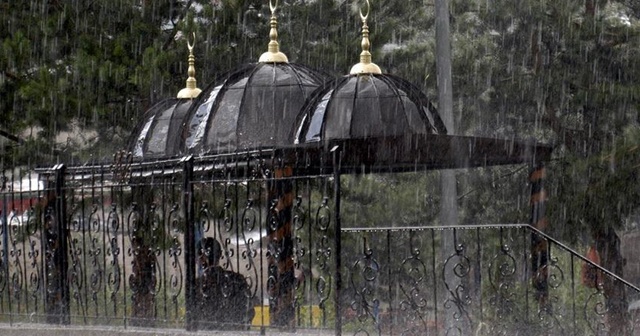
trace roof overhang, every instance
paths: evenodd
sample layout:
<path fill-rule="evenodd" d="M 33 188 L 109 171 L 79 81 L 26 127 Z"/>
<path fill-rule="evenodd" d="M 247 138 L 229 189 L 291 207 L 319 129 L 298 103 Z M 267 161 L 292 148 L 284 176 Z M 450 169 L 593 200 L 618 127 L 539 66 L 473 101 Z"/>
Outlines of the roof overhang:
<path fill-rule="evenodd" d="M 463 136 L 439 135 L 404 135 L 406 136 L 358 139 L 330 140 L 325 142 L 309 143 L 281 149 L 286 162 L 296 162 L 295 166 L 313 170 L 332 170 L 334 165 L 334 156 L 337 160 L 341 171 L 347 173 L 391 172 L 469 168 L 516 164 L 535 164 L 549 160 L 552 152 L 552 146 L 531 141 Z"/>
<path fill-rule="evenodd" d="M 550 160 L 552 151 L 552 146 L 532 141 L 463 136 L 439 135 L 404 135 L 406 136 L 357 139 L 345 139 L 285 146 L 273 148 L 263 148 L 193 157 L 194 173 L 197 175 L 214 173 L 222 178 L 248 176 L 261 176 L 260 170 L 272 170 L 281 167 L 291 167 L 293 175 L 329 174 L 334 173 L 338 168 L 341 173 L 354 174 L 401 172 L 485 167 L 515 164 L 528 164 L 533 165 Z M 151 177 L 172 176 L 182 171 L 183 164 L 191 156 L 153 161 L 131 161 L 124 163 L 100 165 L 86 165 L 79 167 L 67 167 L 72 179 L 79 181 L 91 179 L 97 174 L 104 174 L 105 169 L 113 171 L 113 175 L 127 176 L 126 180 Z M 44 174 L 53 172 L 49 169 L 43 168 L 38 171 Z"/>

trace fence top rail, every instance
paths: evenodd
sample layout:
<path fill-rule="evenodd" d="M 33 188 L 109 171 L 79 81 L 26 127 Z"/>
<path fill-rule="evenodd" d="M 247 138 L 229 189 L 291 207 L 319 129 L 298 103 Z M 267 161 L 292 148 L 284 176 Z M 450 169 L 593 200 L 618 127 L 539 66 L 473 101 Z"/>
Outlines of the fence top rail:
<path fill-rule="evenodd" d="M 434 231 L 457 230 L 469 230 L 492 229 L 525 229 L 541 236 L 582 261 L 587 263 L 639 293 L 640 293 L 640 288 L 623 279 L 609 270 L 599 265 L 594 263 L 578 252 L 565 244 L 557 240 L 529 224 L 515 223 L 509 224 L 483 224 L 461 225 L 435 226 L 431 225 L 427 226 L 411 226 L 389 227 L 380 227 L 370 228 L 364 227 L 342 228 L 340 232 L 349 233 L 376 232 L 392 232 L 415 231 Z"/>

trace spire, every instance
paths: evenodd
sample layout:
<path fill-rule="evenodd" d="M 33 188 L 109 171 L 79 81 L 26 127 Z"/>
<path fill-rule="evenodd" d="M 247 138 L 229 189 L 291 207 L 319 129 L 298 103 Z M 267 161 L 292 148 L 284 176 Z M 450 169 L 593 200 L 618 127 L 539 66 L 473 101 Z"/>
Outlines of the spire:
<path fill-rule="evenodd" d="M 201 90 L 197 86 L 195 76 L 195 58 L 193 54 L 193 50 L 195 43 L 195 31 L 193 34 L 193 45 L 187 39 L 187 45 L 189 52 L 188 65 L 188 78 L 186 81 L 186 87 L 184 88 L 178 93 L 177 98 L 196 98 L 200 94 Z"/>
<path fill-rule="evenodd" d="M 362 9 L 360 9 L 360 17 L 362 21 L 362 41 L 361 43 L 362 51 L 360 55 L 360 63 L 354 65 L 351 69 L 350 74 L 382 74 L 381 70 L 376 64 L 372 63 L 372 59 L 370 51 L 369 33 L 369 29 L 367 23 L 368 17 L 370 13 L 370 4 L 369 0 L 366 0 L 366 4 L 367 8 L 366 15 L 362 14 Z"/>
<path fill-rule="evenodd" d="M 269 37 L 270 37 L 270 41 L 268 45 L 268 51 L 262 54 L 259 60 L 260 63 L 288 63 L 288 59 L 285 54 L 279 51 L 279 44 L 277 40 L 278 36 L 277 31 L 277 18 L 275 13 L 277 8 L 278 0 L 272 1 L 274 0 L 270 0 L 269 5 L 271 13 L 270 26 L 271 27 Z"/>

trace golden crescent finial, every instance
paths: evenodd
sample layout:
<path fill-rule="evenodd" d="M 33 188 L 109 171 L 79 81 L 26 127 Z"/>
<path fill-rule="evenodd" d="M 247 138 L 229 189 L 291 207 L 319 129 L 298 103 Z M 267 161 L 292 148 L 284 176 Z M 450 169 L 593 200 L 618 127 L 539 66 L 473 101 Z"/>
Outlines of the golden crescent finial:
<path fill-rule="evenodd" d="M 178 93 L 177 98 L 196 98 L 202 90 L 198 88 L 195 77 L 195 57 L 193 54 L 193 49 L 195 45 L 196 36 L 194 31 L 193 33 L 193 40 L 192 44 L 187 37 L 187 47 L 189 52 L 188 63 L 188 78 L 186 81 L 186 87 L 184 88 Z"/>
<path fill-rule="evenodd" d="M 365 22 L 367 21 L 370 13 L 370 4 L 369 0 L 366 0 L 367 9 L 366 14 L 367 15 L 363 15 L 362 8 L 360 8 L 359 13 L 360 11 L 360 16 L 362 21 Z"/>
<path fill-rule="evenodd" d="M 369 30 L 367 23 L 367 20 L 370 14 L 370 1 L 366 0 L 366 15 L 362 13 L 362 8 L 360 8 L 360 16 L 362 20 L 362 41 L 361 43 L 362 51 L 360 55 L 360 63 L 354 65 L 351 69 L 350 74 L 380 74 L 382 73 L 380 69 L 377 65 L 373 63 L 370 51 Z"/>
<path fill-rule="evenodd" d="M 280 52 L 279 48 L 277 28 L 277 18 L 275 13 L 278 4 L 278 0 L 269 0 L 269 5 L 271 12 L 270 27 L 271 27 L 269 35 L 270 39 L 268 46 L 268 51 L 262 54 L 259 60 L 260 63 L 288 63 L 288 58 L 284 53 Z"/>
<path fill-rule="evenodd" d="M 192 33 L 193 39 L 193 43 L 190 43 L 188 39 L 187 40 L 187 45 L 190 55 L 192 52 L 195 44 L 196 36 L 195 32 Z"/>

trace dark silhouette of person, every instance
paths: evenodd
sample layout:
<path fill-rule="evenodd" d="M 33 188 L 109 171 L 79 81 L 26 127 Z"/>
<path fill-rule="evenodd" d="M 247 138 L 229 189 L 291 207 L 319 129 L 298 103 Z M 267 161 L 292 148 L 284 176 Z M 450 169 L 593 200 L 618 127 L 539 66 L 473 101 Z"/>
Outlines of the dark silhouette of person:
<path fill-rule="evenodd" d="M 202 275 L 196 279 L 196 295 L 198 307 L 198 314 L 196 318 L 199 329 L 227 330 L 232 329 L 248 329 L 255 314 L 253 302 L 250 288 L 244 276 L 238 273 L 223 269 L 219 264 L 222 254 L 220 243 L 214 238 L 208 237 L 202 239 L 198 245 L 198 260 L 202 269 Z"/>

